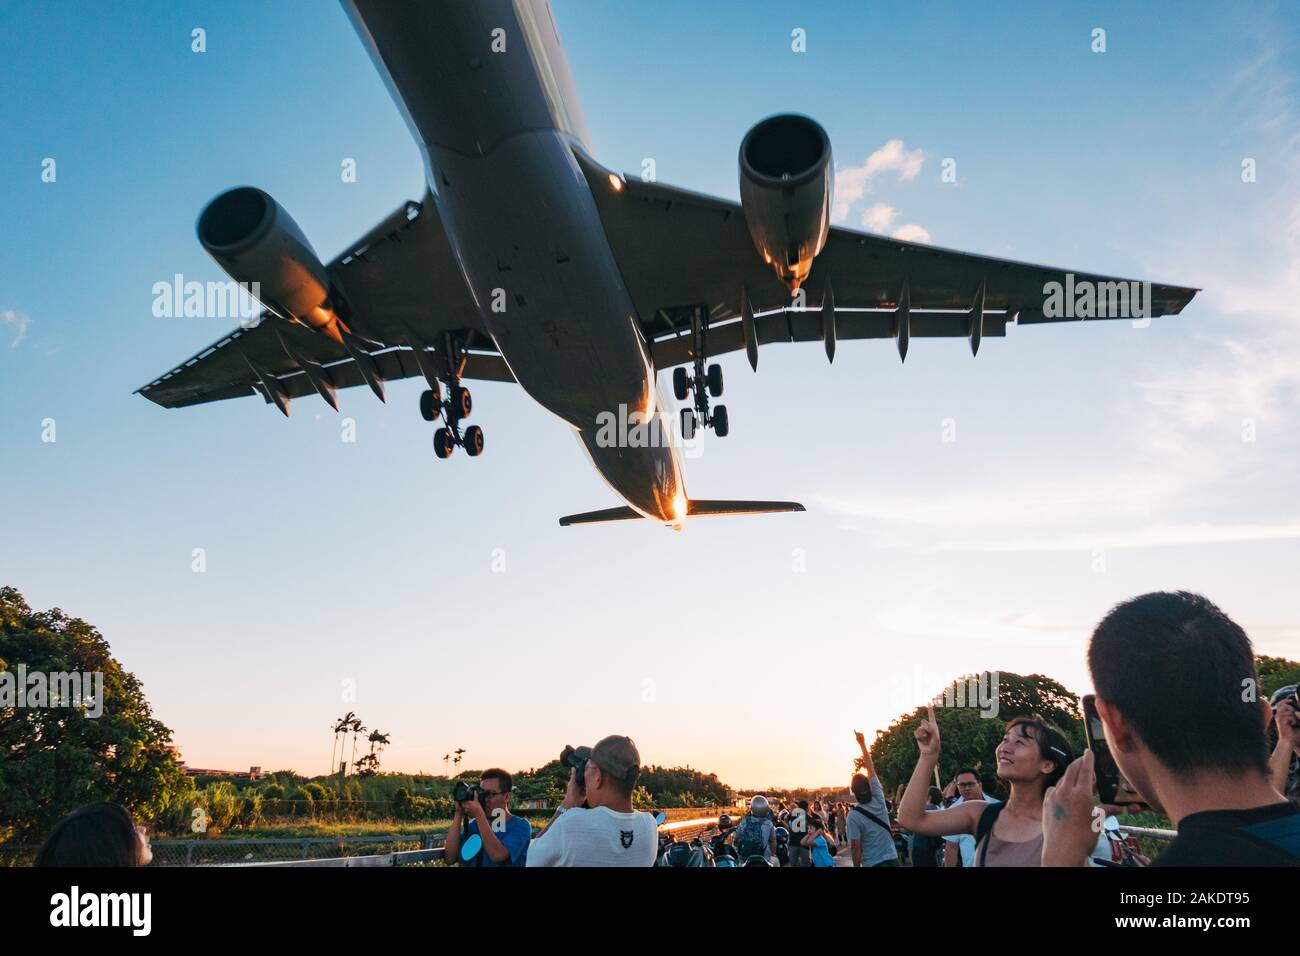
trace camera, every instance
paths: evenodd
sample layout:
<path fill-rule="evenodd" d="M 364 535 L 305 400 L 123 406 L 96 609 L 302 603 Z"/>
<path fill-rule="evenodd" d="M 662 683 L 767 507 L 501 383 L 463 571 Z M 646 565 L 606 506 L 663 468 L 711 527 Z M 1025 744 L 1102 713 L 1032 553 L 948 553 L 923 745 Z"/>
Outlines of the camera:
<path fill-rule="evenodd" d="M 562 767 L 571 768 L 576 771 L 576 781 L 579 788 L 584 788 L 584 781 L 585 767 L 591 756 L 591 748 L 586 746 L 580 746 L 576 748 L 566 745 L 562 751 L 559 760 Z"/>
<path fill-rule="evenodd" d="M 478 784 L 468 784 L 463 781 L 457 781 L 454 787 L 452 797 L 455 803 L 460 804 L 473 799 L 481 803 L 486 803 L 486 794 Z"/>

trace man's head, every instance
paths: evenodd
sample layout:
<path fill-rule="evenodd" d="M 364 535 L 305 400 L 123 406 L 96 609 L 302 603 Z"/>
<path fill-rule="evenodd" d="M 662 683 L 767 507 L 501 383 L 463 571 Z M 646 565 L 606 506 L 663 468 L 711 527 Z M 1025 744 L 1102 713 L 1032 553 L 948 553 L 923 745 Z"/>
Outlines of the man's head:
<path fill-rule="evenodd" d="M 850 789 L 853 795 L 858 802 L 864 804 L 870 802 L 871 798 L 870 780 L 868 776 L 860 773 L 856 773 L 851 777 Z"/>
<path fill-rule="evenodd" d="M 979 773 L 974 768 L 964 767 L 957 772 L 955 779 L 957 794 L 966 801 L 984 800 L 985 795 Z"/>
<path fill-rule="evenodd" d="M 483 772 L 480 781 L 480 788 L 484 794 L 483 802 L 484 808 L 489 818 L 498 809 L 508 812 L 508 808 L 512 786 L 512 778 L 510 773 L 501 768 L 493 768 Z"/>
<path fill-rule="evenodd" d="M 1268 702 L 1260 697 L 1252 644 L 1243 630 L 1205 597 L 1187 592 L 1155 592 L 1116 605 L 1096 627 L 1089 647 L 1088 662 L 1109 747 L 1124 776 L 1149 800 L 1158 799 L 1152 786 L 1152 770 L 1160 768 L 1183 779 L 1200 772 L 1267 775 L 1268 766 L 1267 725 L 1271 715 Z"/>
<path fill-rule="evenodd" d="M 602 739 L 593 747 L 584 771 L 584 787 L 588 805 L 593 808 L 600 806 L 629 806 L 637 777 L 640 772 L 640 756 L 634 743 L 629 737 L 614 735 Z"/>
<path fill-rule="evenodd" d="M 770 810 L 768 801 L 765 796 L 760 794 L 752 797 L 750 803 L 750 814 L 756 817 L 764 817 L 768 816 Z"/>

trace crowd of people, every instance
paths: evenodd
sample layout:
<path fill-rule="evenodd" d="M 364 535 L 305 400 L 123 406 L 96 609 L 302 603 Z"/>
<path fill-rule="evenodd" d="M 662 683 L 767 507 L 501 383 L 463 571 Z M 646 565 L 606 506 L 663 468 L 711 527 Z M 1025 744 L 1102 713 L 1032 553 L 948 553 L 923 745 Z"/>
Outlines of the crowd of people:
<path fill-rule="evenodd" d="M 1095 692 L 1092 699 L 1107 749 L 1076 754 L 1066 733 L 1041 718 L 1023 715 L 1010 721 L 993 755 L 994 772 L 977 763 L 960 768 L 943 789 L 935 785 L 943 742 L 932 706 L 915 731 L 918 758 L 910 778 L 890 802 L 861 732 L 856 735 L 860 756 L 848 786 L 854 802 L 776 801 L 755 795 L 739 822 L 722 816 L 714 829 L 687 842 L 662 835 L 655 815 L 633 808 L 632 796 L 643 764 L 631 738 L 610 735 L 589 748 L 565 748 L 570 775 L 562 803 L 537 836 L 528 821 L 510 813 L 511 774 L 498 768 L 484 772 L 477 786 L 460 791 L 443 851 L 445 862 L 476 867 L 747 865 L 817 868 L 834 867 L 837 857 L 854 867 L 1197 866 L 1300 866 L 1300 709 L 1294 684 L 1263 698 L 1251 643 L 1243 629 L 1206 598 L 1186 592 L 1155 592 L 1114 607 L 1095 628 L 1086 656 Z M 102 804 L 80 809 L 56 825 L 36 859 L 37 865 L 143 865 L 149 862 L 148 840 L 120 807 Z M 1121 833 L 1114 816 L 1145 807 L 1167 816 L 1178 833 L 1152 863 Z M 1111 760 L 1141 803 L 1098 804 L 1098 760 Z"/>

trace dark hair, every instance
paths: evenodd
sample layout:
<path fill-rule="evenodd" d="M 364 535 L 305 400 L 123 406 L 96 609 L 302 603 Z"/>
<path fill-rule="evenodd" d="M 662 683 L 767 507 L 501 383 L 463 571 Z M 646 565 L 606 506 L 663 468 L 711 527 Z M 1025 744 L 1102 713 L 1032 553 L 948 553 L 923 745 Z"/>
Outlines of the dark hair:
<path fill-rule="evenodd" d="M 1059 782 L 1068 766 L 1075 758 L 1073 748 L 1065 734 L 1058 728 L 1036 715 L 1016 717 L 1007 723 L 1005 730 L 1008 733 L 1017 728 L 1024 728 L 1025 735 L 1035 740 L 1042 760 L 1047 760 L 1053 762 L 1053 768 L 1044 778 L 1043 791 Z"/>
<path fill-rule="evenodd" d="M 501 789 L 503 793 L 512 791 L 512 777 L 510 773 L 503 769 L 499 768 L 491 768 L 484 771 L 480 776 L 480 783 L 485 781 L 494 779 L 500 781 Z"/>
<path fill-rule="evenodd" d="M 1000 796 L 1002 790 L 1001 783 L 995 773 L 986 771 L 980 774 L 981 786 L 984 793 L 988 796 Z"/>
<path fill-rule="evenodd" d="M 865 775 L 860 773 L 856 773 L 851 777 L 850 789 L 855 798 L 862 802 L 866 802 L 870 797 L 870 787 L 869 778 Z"/>
<path fill-rule="evenodd" d="M 963 767 L 956 772 L 953 779 L 955 781 L 963 775 L 969 774 L 975 776 L 976 780 L 982 784 L 982 781 L 979 773 L 974 768 L 968 767 Z"/>
<path fill-rule="evenodd" d="M 1252 645 L 1244 630 L 1203 596 L 1181 591 L 1148 593 L 1115 606 L 1097 626 L 1092 637 L 1087 658 L 1097 696 L 1117 708 L 1153 755 L 1174 773 L 1200 769 L 1268 773 L 1268 748 L 1264 721 L 1255 696 L 1243 690 L 1259 686 Z"/>
<path fill-rule="evenodd" d="M 943 801 L 943 794 L 939 787 L 930 786 L 927 794 L 929 803 L 937 805 L 942 805 Z"/>
<path fill-rule="evenodd" d="M 130 816 L 122 807 L 111 803 L 97 803 L 80 807 L 61 819 L 51 830 L 36 856 L 33 866 L 42 867 L 132 867 L 142 865 L 140 837 Z"/>

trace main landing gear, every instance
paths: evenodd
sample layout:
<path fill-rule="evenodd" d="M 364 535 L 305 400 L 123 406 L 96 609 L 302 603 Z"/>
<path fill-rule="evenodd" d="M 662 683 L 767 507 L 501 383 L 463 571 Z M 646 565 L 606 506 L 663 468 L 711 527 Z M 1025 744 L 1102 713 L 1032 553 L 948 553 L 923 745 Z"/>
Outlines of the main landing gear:
<path fill-rule="evenodd" d="M 693 377 L 682 367 L 673 369 L 673 388 L 677 401 L 684 401 L 693 393 L 693 407 L 681 410 L 681 435 L 687 440 L 692 439 L 699 424 L 712 428 L 718 437 L 726 437 L 729 431 L 729 423 L 726 406 L 719 404 L 710 412 L 709 397 L 719 398 L 723 392 L 723 377 L 721 367 L 716 364 L 707 365 L 707 318 L 703 308 L 697 306 L 692 311 L 691 319 L 693 342 Z"/>
<path fill-rule="evenodd" d="M 460 375 L 465 365 L 465 349 L 447 336 L 446 354 L 453 357 L 446 371 L 448 397 L 444 400 L 440 384 L 434 379 L 433 387 L 424 391 L 420 397 L 420 411 L 424 420 L 431 422 L 441 421 L 444 425 L 435 431 L 433 441 L 435 454 L 440 459 L 449 458 L 457 446 L 464 448 L 468 455 L 475 458 L 482 453 L 484 445 L 483 430 L 475 424 L 461 430 L 461 422 L 470 416 L 472 409 L 472 398 L 469 389 L 460 384 Z"/>

